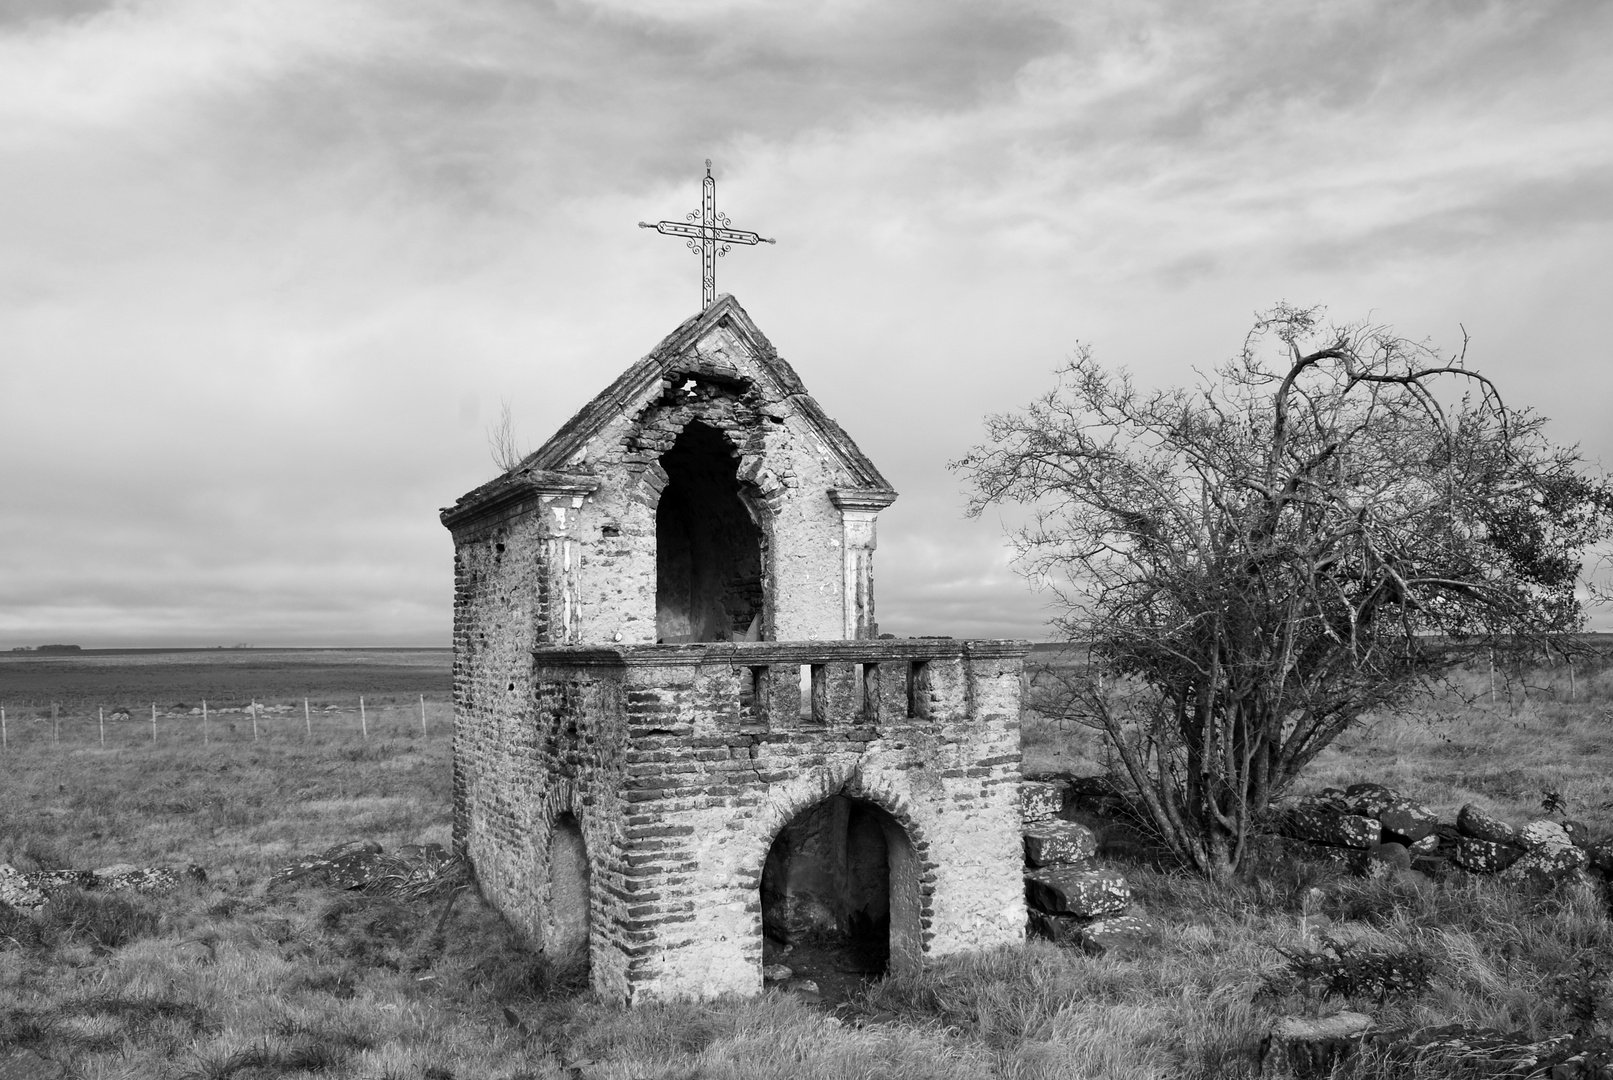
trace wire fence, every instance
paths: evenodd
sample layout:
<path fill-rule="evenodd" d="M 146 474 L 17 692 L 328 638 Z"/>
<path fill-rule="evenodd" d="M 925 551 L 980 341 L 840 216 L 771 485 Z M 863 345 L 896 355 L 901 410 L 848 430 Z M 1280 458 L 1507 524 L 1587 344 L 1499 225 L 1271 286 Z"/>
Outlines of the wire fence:
<path fill-rule="evenodd" d="M 412 701 L 388 695 L 343 700 L 313 699 L 210 703 L 130 706 L 126 704 L 64 707 L 60 702 L 0 702 L 0 753 L 47 747 L 115 749 L 166 743 L 189 746 L 296 741 L 306 742 L 362 740 L 403 737 L 425 739 L 452 733 L 452 701 L 430 700 L 422 693 Z"/>

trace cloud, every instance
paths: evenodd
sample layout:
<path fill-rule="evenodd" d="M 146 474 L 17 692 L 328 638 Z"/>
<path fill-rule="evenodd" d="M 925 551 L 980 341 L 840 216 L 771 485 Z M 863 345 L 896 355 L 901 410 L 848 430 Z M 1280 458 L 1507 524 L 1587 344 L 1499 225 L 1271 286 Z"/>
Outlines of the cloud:
<path fill-rule="evenodd" d="M 721 207 L 780 244 L 726 258 L 718 271 L 826 405 L 904 493 L 881 522 L 880 616 L 887 629 L 1039 633 L 1043 602 L 1008 571 L 996 528 L 961 521 L 958 482 L 943 466 L 980 436 L 980 415 L 1028 401 L 1079 339 L 1148 382 L 1176 382 L 1234 350 L 1253 311 L 1282 298 L 1327 302 L 1341 319 L 1375 313 L 1412 337 L 1473 329 L 1475 353 L 1562 422 L 1558 435 L 1613 463 L 1613 439 L 1598 414 L 1608 386 L 1594 311 L 1610 282 L 1608 222 L 1613 76 L 1599 54 L 1613 10 L 1597 4 L 1350 3 L 1288 8 L 1253 3 L 698 3 L 397 0 L 177 0 L 0 7 L 0 497 L 0 639 L 177 640 L 443 642 L 448 628 L 448 540 L 433 511 L 490 474 L 482 428 L 506 397 L 534 444 L 694 309 L 694 258 L 634 225 L 693 207 L 702 159 L 715 158 Z"/>

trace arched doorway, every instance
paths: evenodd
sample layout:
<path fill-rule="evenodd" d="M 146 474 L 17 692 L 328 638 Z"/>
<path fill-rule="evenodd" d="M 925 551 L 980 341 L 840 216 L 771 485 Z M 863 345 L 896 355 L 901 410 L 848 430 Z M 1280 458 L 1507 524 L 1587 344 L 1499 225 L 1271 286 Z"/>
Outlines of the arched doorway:
<path fill-rule="evenodd" d="M 791 819 L 780 831 L 768 851 L 760 883 L 765 965 L 782 962 L 796 976 L 834 983 L 837 975 L 852 975 L 852 981 L 917 970 L 923 963 L 919 860 L 906 830 L 891 814 L 871 802 L 835 794 Z"/>
<path fill-rule="evenodd" d="M 656 510 L 657 568 L 657 642 L 664 643 L 761 639 L 763 617 L 763 535 L 740 496 L 736 451 L 720 432 L 698 421 L 689 423 L 659 461 L 668 478 Z"/>
<path fill-rule="evenodd" d="M 548 901 L 545 915 L 543 950 L 550 958 L 567 963 L 587 962 L 588 956 L 590 913 L 590 871 L 585 843 L 580 824 L 571 813 L 561 813 L 554 822 L 548 845 Z"/>

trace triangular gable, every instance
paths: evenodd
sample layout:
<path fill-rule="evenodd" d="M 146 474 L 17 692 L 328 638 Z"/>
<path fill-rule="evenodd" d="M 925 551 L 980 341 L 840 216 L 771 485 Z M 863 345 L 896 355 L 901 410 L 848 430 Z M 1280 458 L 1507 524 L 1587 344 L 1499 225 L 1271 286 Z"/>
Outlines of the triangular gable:
<path fill-rule="evenodd" d="M 667 372 L 675 370 L 697 371 L 700 365 L 690 363 L 693 351 L 712 332 L 722 327 L 734 335 L 753 363 L 776 385 L 780 397 L 788 401 L 863 487 L 889 492 L 891 486 L 839 425 L 829 417 L 807 391 L 795 370 L 782 358 L 731 294 L 723 294 L 707 310 L 683 323 L 578 412 L 541 447 L 525 459 L 521 467 L 564 473 L 583 447 L 609 423 L 638 409 L 659 391 L 659 383 Z"/>
<path fill-rule="evenodd" d="M 711 307 L 684 322 L 643 358 L 632 365 L 512 471 L 468 493 L 443 515 L 446 522 L 499 499 L 504 488 L 530 486 L 517 476 L 540 478 L 544 487 L 592 486 L 591 468 L 580 463 L 587 444 L 616 419 L 636 413 L 660 393 L 662 380 L 668 372 L 679 371 L 736 377 L 740 373 L 721 361 L 711 364 L 695 357 L 696 347 L 719 329 L 731 334 L 759 372 L 773 383 L 780 399 L 787 402 L 856 479 L 856 489 L 895 496 L 891 486 L 845 432 L 808 393 L 796 372 L 778 353 L 731 294 L 723 294 Z"/>

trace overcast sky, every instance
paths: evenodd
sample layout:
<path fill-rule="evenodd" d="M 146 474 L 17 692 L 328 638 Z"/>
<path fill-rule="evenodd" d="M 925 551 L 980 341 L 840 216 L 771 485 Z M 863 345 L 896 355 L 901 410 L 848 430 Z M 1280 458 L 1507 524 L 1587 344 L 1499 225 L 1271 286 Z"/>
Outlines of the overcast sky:
<path fill-rule="evenodd" d="M 733 292 L 817 396 L 903 494 L 882 516 L 876 568 L 882 630 L 1042 637 L 1047 613 L 1008 565 L 1000 520 L 963 521 L 960 481 L 944 467 L 981 436 L 981 415 L 1028 402 L 1080 341 L 1149 384 L 1181 383 L 1234 353 L 1255 312 L 1287 299 L 1454 347 L 1467 327 L 1472 363 L 1554 420 L 1551 435 L 1613 466 L 1613 361 L 1604 342 L 1613 281 L 1613 4 L 1329 1 L 1325 3 L 731 2 L 479 0 L 0 0 L 0 647 L 64 641 L 95 645 L 447 644 L 451 619 L 451 540 L 436 511 L 494 474 L 485 434 L 507 399 L 523 441 L 535 447 L 598 390 L 699 307 L 699 261 L 678 242 L 635 227 L 697 208 L 703 158 L 715 159 L 720 210 L 779 244 L 738 250 L 719 263 L 719 291 Z"/>

